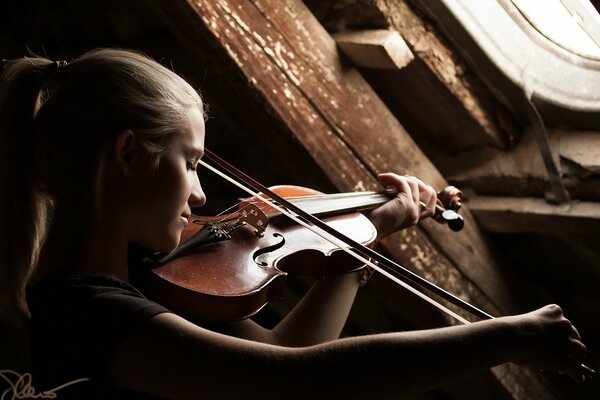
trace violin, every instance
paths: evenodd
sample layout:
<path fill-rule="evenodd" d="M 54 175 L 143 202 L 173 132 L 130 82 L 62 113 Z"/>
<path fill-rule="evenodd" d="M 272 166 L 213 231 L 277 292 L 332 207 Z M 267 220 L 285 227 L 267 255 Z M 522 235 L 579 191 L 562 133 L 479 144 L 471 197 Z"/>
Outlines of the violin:
<path fill-rule="evenodd" d="M 319 278 L 356 271 L 364 265 L 340 250 L 338 246 L 327 241 L 300 225 L 292 223 L 276 209 L 253 196 L 241 201 L 236 212 L 211 217 L 192 215 L 189 223 L 182 233 L 179 246 L 169 254 L 145 258 L 146 273 L 136 276 L 136 283 L 142 286 L 148 296 L 192 320 L 219 322 L 240 320 L 253 315 L 271 301 L 281 298 L 287 274 L 302 274 Z M 296 186 L 275 186 L 269 190 L 311 214 L 320 217 L 331 227 L 365 246 L 371 245 L 377 236 L 376 230 L 367 217 L 360 212 L 375 208 L 389 200 L 395 193 L 390 191 L 345 193 L 327 195 L 312 189 Z M 464 225 L 462 217 L 456 212 L 462 204 L 462 192 L 450 186 L 439 193 L 434 220 L 447 224 L 452 230 L 459 231 Z"/>

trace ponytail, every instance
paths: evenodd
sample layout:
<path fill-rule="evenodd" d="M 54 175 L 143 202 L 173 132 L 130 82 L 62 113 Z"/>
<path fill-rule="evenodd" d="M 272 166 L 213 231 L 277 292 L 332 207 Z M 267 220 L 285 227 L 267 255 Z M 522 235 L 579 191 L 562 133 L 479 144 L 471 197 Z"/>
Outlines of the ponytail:
<path fill-rule="evenodd" d="M 7 63 L 0 85 L 0 370 L 7 367 L 5 359 L 19 355 L 25 360 L 26 352 L 8 343 L 25 343 L 26 339 L 14 340 L 26 331 L 25 324 L 29 315 L 25 299 L 25 288 L 36 264 L 53 211 L 77 205 L 95 207 L 93 201 L 102 192 L 100 170 L 104 150 L 117 133 L 129 128 L 136 133 L 136 141 L 155 164 L 173 136 L 189 130 L 188 109 L 194 106 L 203 110 L 202 100 L 197 92 L 179 76 L 156 62 L 136 52 L 116 49 L 96 49 L 85 54 L 68 64 L 41 58 L 23 58 Z M 101 214 L 101 210 L 94 209 L 95 215 Z M 74 223 L 70 228 L 78 230 Z"/>
<path fill-rule="evenodd" d="M 26 366 L 26 348 L 18 343 L 27 344 L 24 326 L 28 313 L 24 296 L 25 287 L 43 234 L 44 214 L 45 208 L 35 187 L 32 133 L 33 120 L 41 90 L 57 65 L 49 60 L 41 58 L 25 58 L 10 62 L 5 67 L 0 86 L 0 344 L 0 370 L 7 367 L 22 368 Z"/>

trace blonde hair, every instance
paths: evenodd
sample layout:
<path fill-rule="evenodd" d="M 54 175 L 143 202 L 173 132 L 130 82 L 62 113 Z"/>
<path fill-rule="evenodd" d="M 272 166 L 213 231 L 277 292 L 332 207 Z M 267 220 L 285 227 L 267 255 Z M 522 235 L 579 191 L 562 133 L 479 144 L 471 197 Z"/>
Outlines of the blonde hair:
<path fill-rule="evenodd" d="M 197 106 L 203 111 L 200 95 L 179 76 L 156 62 L 136 52 L 116 49 L 99 49 L 88 52 L 67 65 L 39 57 L 11 60 L 5 67 L 0 88 L 0 333 L 21 326 L 28 313 L 24 298 L 24 291 L 36 261 L 36 256 L 42 244 L 52 204 L 59 202 L 69 203 L 82 196 L 82 192 L 89 196 L 95 196 L 98 189 L 96 180 L 99 160 L 103 149 L 118 132 L 129 129 L 135 132 L 135 141 L 156 161 L 174 133 L 181 133 L 189 129 L 186 114 L 190 107 Z M 0 363 L 4 360 L 0 353 Z"/>

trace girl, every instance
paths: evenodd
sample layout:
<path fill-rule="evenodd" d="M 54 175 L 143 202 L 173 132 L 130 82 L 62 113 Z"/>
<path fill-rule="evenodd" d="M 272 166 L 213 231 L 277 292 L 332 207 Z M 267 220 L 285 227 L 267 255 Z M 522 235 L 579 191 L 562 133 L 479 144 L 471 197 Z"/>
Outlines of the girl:
<path fill-rule="evenodd" d="M 204 115 L 202 99 L 188 84 L 171 71 L 135 52 L 104 49 L 89 52 L 68 65 L 41 58 L 23 58 L 6 65 L 0 95 L 0 275 L 3 334 L 14 339 L 24 332 L 30 332 L 31 358 L 22 348 L 5 349 L 5 358 L 23 362 L 3 365 L 32 372 L 31 394 L 107 398 L 119 397 L 213 398 L 260 397 L 267 398 L 355 398 L 417 393 L 458 377 L 510 361 L 569 374 L 574 380 L 584 380 L 580 365 L 586 351 L 576 330 L 554 304 L 527 314 L 434 330 L 383 334 L 337 340 L 359 285 L 359 277 L 352 273 L 318 282 L 297 307 L 273 330 L 264 329 L 249 321 L 233 324 L 227 336 L 193 324 L 145 297 L 128 283 L 127 251 L 131 242 L 162 253 L 175 249 L 193 207 L 200 207 L 206 200 L 195 170 L 204 148 Z M 436 192 L 416 178 L 382 173 L 380 183 L 397 188 L 398 196 L 368 215 L 381 236 L 409 226 L 433 214 Z M 421 213 L 419 200 L 428 205 Z"/>

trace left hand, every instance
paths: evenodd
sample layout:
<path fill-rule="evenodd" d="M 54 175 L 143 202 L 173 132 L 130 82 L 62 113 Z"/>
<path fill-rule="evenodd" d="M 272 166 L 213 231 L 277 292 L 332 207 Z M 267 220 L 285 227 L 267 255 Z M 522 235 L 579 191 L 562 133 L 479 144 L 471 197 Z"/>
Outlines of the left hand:
<path fill-rule="evenodd" d="M 386 188 L 393 187 L 397 192 L 395 197 L 383 205 L 373 210 L 367 215 L 376 228 L 378 233 L 378 240 L 396 231 L 413 226 L 423 219 L 434 215 L 437 198 L 435 190 L 429 185 L 414 176 L 402 176 L 392 173 L 383 173 L 378 175 L 379 182 Z M 422 207 L 420 202 L 426 204 L 426 207 Z"/>

